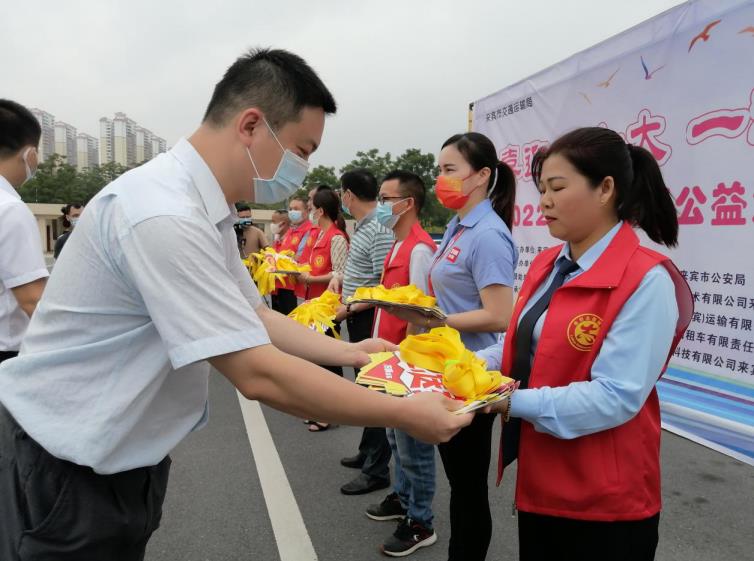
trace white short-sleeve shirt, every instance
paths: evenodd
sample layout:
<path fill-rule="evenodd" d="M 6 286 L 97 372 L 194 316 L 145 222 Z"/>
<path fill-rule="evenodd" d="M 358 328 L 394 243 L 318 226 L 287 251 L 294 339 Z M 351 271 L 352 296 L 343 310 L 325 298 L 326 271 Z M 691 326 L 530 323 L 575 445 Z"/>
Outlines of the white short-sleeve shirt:
<path fill-rule="evenodd" d="M 117 178 L 88 204 L 55 267 L 21 346 L 20 356 L 0 364 L 0 401 L 32 437 L 56 457 L 91 467 L 98 473 L 113 473 L 158 463 L 191 431 L 205 424 L 209 368 L 206 358 L 270 343 L 269 337 L 255 310 L 264 303 L 239 258 L 233 224 L 235 217 L 209 167 L 187 140 L 181 140 L 171 151 Z"/>
<path fill-rule="evenodd" d="M 0 175 L 0 351 L 17 351 L 30 319 L 19 306 L 12 289 L 48 276 L 42 249 L 40 236 L 36 221 L 32 213 L 9 182 Z"/>

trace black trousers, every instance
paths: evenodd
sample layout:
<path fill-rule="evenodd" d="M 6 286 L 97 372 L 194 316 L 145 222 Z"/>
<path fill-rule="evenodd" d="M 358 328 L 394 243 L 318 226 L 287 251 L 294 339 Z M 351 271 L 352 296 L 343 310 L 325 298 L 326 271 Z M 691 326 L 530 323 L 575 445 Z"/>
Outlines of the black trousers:
<path fill-rule="evenodd" d="M 4 408 L 0 405 L 0 558 L 4 561 L 124 561 L 143 560 L 148 539 L 159 526 L 171 462 L 168 456 L 156 466 L 136 469 L 111 475 L 95 474 L 92 469 L 61 460 L 51 455 L 30 437 Z"/>
<path fill-rule="evenodd" d="M 634 521 L 600 522 L 568 519 L 518 511 L 518 520 L 520 551 L 520 561 L 548 561 L 554 559 L 561 561 L 654 561 L 658 540 L 659 514 L 643 520 Z"/>
<path fill-rule="evenodd" d="M 361 472 L 371 477 L 389 480 L 389 464 L 392 453 L 384 427 L 364 427 L 358 453 L 366 459 Z M 347 316 L 347 324 L 350 342 L 358 342 L 371 337 L 374 321 L 375 311 L 373 308 Z"/>
<path fill-rule="evenodd" d="M 448 561 L 481 561 L 485 559 L 491 538 L 492 526 L 487 484 L 491 453 L 491 443 L 494 414 L 477 414 L 470 425 L 464 428 L 448 442 L 438 446 L 442 461 L 450 486 L 450 530 Z"/>
<path fill-rule="evenodd" d="M 287 315 L 297 307 L 297 298 L 293 290 L 281 288 L 277 290 L 277 294 L 272 294 L 271 297 L 272 308 L 282 314 Z"/>
<path fill-rule="evenodd" d="M 18 355 L 18 351 L 0 351 L 0 363 L 8 359 L 16 357 Z"/>

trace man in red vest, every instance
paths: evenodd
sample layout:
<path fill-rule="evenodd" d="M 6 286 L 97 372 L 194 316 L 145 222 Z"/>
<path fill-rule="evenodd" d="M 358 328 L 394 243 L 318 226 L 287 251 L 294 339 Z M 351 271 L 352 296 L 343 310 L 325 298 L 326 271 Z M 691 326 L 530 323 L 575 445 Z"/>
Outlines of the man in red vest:
<path fill-rule="evenodd" d="M 390 556 L 405 556 L 436 542 L 437 537 L 432 527 L 432 504 L 435 487 L 434 446 L 418 441 L 403 431 L 388 429 L 387 434 L 395 462 L 395 479 L 392 492 L 380 503 L 367 508 L 366 515 L 375 520 L 401 519 L 397 528 L 382 546 L 383 553 Z M 382 284 L 389 288 L 413 284 L 427 293 L 428 275 L 436 245 L 419 223 L 419 215 L 425 199 L 426 187 L 419 176 L 405 171 L 393 171 L 386 176 L 381 186 L 374 219 L 394 231 L 395 241 L 385 260 Z M 422 330 L 380 309 L 376 314 L 373 334 L 397 344 L 403 340 L 408 332 Z"/>
<path fill-rule="evenodd" d="M 274 211 L 271 220 L 271 231 L 273 235 L 273 247 L 278 253 L 281 249 L 282 242 L 286 234 L 290 227 L 290 220 L 288 216 L 288 211 L 285 209 L 279 209 Z"/>

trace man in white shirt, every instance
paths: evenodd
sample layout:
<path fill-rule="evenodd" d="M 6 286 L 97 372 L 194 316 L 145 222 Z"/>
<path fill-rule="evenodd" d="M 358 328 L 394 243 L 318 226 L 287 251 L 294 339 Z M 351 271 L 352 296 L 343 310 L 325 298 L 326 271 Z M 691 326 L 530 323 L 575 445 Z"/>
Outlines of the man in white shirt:
<path fill-rule="evenodd" d="M 335 100 L 315 73 L 301 58 L 282 50 L 255 50 L 239 58 L 216 86 L 201 126 L 189 139 L 181 139 L 171 151 L 121 176 L 90 201 L 55 269 L 17 357 L 0 366 L 0 560 L 37 559 L 63 560 L 142 559 L 148 538 L 158 526 L 169 472 L 169 451 L 190 432 L 206 424 L 210 363 L 244 395 L 298 416 L 338 423 L 399 427 L 430 443 L 448 439 L 472 419 L 449 412 L 454 405 L 436 395 L 402 400 L 365 390 L 311 363 L 362 366 L 369 361 L 367 353 L 384 350 L 389 344 L 373 338 L 356 345 L 325 337 L 266 307 L 239 258 L 233 226 L 236 219 L 233 203 L 242 200 L 269 203 L 289 197 L 303 183 L 308 158 L 320 142 L 326 114 L 335 113 Z"/>
<path fill-rule="evenodd" d="M 17 189 L 35 174 L 37 163 L 37 148 L 42 131 L 37 120 L 28 109 L 10 100 L 0 100 L 0 363 L 17 355 L 21 340 L 43 291 L 48 274 L 44 259 L 39 232 L 34 216 L 18 194 Z"/>

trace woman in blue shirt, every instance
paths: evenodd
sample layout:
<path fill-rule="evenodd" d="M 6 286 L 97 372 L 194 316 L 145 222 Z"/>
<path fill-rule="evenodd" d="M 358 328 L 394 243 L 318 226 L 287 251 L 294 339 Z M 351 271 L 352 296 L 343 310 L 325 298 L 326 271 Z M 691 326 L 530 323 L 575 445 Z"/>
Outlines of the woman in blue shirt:
<path fill-rule="evenodd" d="M 439 156 L 440 174 L 434 191 L 442 205 L 457 212 L 451 220 L 435 255 L 430 272 L 430 284 L 439 306 L 448 316 L 445 323 L 459 331 L 467 348 L 476 351 L 494 344 L 500 333 L 506 330 L 512 309 L 514 274 L 518 256 L 511 233 L 515 193 L 515 178 L 510 168 L 498 160 L 494 145 L 485 135 L 472 132 L 453 136 L 444 143 Z M 494 414 L 477 414 L 472 423 L 439 449 L 451 490 L 450 509 L 451 531 L 448 560 L 476 561 L 484 559 L 490 542 L 492 528 L 487 485 Z M 430 320 L 428 327 L 440 326 L 439 322 Z"/>

